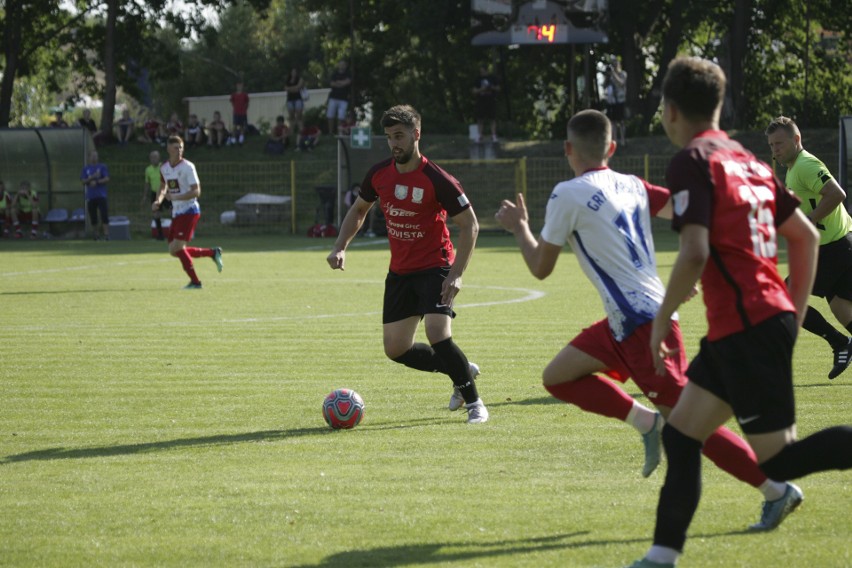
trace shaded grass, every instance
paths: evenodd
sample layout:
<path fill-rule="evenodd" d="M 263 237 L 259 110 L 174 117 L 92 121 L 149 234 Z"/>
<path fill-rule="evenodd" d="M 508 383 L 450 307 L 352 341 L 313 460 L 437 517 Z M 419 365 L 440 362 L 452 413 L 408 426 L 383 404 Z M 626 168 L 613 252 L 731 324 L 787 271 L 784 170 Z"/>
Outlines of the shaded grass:
<path fill-rule="evenodd" d="M 491 411 L 492 421 L 477 427 L 465 425 L 463 415 L 445 410 L 451 384 L 444 376 L 419 374 L 383 358 L 379 308 L 388 255 L 383 245 L 357 246 L 349 252 L 346 272 L 331 272 L 324 261 L 330 242 L 307 239 L 225 239 L 225 272 L 202 259 L 197 262 L 205 291 L 182 291 L 185 275 L 158 243 L 3 243 L 0 291 L 6 323 L 0 332 L 0 565 L 101 566 L 621 566 L 642 554 L 650 542 L 662 469 L 647 480 L 640 478 L 641 443 L 630 427 L 552 401 L 538 384 L 541 371 L 553 354 L 584 326 L 601 317 L 600 302 L 570 254 L 564 254 L 553 276 L 541 283 L 529 276 L 510 238 L 483 237 L 460 295 L 454 337 L 471 359 L 482 365 L 481 392 Z M 849 476 L 835 471 L 803 480 L 806 504 L 777 531 L 763 536 L 740 533 L 759 514 L 759 495 L 706 463 L 704 497 L 691 531 L 683 566 L 849 566 L 852 562 Z M 796 350 L 796 374 L 800 436 L 849 419 L 852 391 L 846 375 L 829 384 L 830 351 L 823 341 L 804 334 Z M 342 386 L 356 389 L 368 403 L 365 421 L 352 432 L 326 430 L 319 409 L 326 392 Z M 695 300 L 680 311 L 688 349 L 692 352 L 704 330 L 702 304 Z M 660 266 L 671 266 L 672 254 L 662 253 Z M 545 296 L 521 302 L 534 290 Z"/>

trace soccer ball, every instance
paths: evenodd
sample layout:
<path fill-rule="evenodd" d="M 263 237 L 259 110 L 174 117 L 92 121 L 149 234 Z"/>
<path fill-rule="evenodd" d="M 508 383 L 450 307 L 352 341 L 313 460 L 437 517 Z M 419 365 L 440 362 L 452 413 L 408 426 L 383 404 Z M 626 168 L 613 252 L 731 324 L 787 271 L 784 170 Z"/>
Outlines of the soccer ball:
<path fill-rule="evenodd" d="M 358 425 L 363 417 L 365 405 L 362 398 L 353 390 L 344 388 L 332 391 L 324 400 L 322 408 L 324 418 L 328 425 L 333 429 L 351 429 Z"/>

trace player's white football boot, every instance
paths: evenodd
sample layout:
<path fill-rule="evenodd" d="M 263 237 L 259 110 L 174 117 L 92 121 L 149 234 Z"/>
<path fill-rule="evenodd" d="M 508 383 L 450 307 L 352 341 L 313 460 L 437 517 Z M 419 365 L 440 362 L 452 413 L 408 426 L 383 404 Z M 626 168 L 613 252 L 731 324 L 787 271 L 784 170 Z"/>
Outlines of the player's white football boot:
<path fill-rule="evenodd" d="M 489 412 L 480 398 L 476 402 L 464 405 L 468 413 L 467 423 L 470 424 L 482 423 L 487 421 L 489 417 Z"/>
<path fill-rule="evenodd" d="M 453 393 L 449 401 L 448 408 L 451 411 L 456 411 L 464 405 L 464 400 L 458 388 L 454 386 Z M 469 362 L 470 371 L 474 381 L 480 373 L 480 368 L 476 363 Z"/>
<path fill-rule="evenodd" d="M 664 424 L 664 420 L 660 413 L 656 413 L 653 427 L 648 433 L 642 434 L 642 439 L 644 447 L 645 459 L 642 471 L 642 476 L 646 478 L 657 468 L 661 460 L 662 446 L 661 434 Z"/>
<path fill-rule="evenodd" d="M 784 519 L 802 503 L 803 499 L 803 494 L 800 488 L 793 484 L 788 482 L 785 493 L 781 498 L 774 501 L 765 501 L 762 510 L 761 518 L 759 522 L 750 526 L 750 530 L 755 531 L 769 531 L 778 527 Z"/>

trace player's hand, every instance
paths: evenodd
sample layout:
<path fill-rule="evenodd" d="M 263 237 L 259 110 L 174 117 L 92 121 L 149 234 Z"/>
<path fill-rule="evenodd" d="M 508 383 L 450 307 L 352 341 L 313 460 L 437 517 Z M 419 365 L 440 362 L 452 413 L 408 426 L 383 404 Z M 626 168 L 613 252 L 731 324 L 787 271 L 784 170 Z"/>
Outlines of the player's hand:
<path fill-rule="evenodd" d="M 343 272 L 345 270 L 344 266 L 345 262 L 345 251 L 339 250 L 334 250 L 327 256 L 327 261 L 332 269 L 339 269 Z"/>
<path fill-rule="evenodd" d="M 686 302 L 692 299 L 699 294 L 700 289 L 699 291 L 698 283 L 696 283 L 693 287 L 691 291 L 689 292 L 684 300 L 684 302 Z"/>
<path fill-rule="evenodd" d="M 441 304 L 450 307 L 453 305 L 454 299 L 460 290 L 462 285 L 462 280 L 459 276 L 458 278 L 449 278 L 445 279 L 442 285 L 441 298 Z"/>
<path fill-rule="evenodd" d="M 518 193 L 515 204 L 508 200 L 503 200 L 499 209 L 495 215 L 495 218 L 502 227 L 507 230 L 514 233 L 519 229 L 522 224 L 528 222 L 528 214 L 524 198 L 522 194 Z"/>
<path fill-rule="evenodd" d="M 160 208 L 160 204 L 156 201 L 154 201 L 151 206 L 152 211 L 155 212 L 159 210 Z"/>
<path fill-rule="evenodd" d="M 665 365 L 665 358 L 674 356 L 680 349 L 675 348 L 671 348 L 665 344 L 665 340 L 671 333 L 671 320 L 662 320 L 655 318 L 653 322 L 650 343 L 650 347 L 653 359 L 655 370 L 658 375 L 665 375 L 666 370 Z"/>

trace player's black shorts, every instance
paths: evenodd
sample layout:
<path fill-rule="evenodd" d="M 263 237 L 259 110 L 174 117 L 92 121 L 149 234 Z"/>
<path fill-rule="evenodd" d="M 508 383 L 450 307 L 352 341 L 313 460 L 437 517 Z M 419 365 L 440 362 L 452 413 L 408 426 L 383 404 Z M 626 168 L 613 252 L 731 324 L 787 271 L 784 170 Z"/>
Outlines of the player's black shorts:
<path fill-rule="evenodd" d="M 414 316 L 423 316 L 430 313 L 443 314 L 452 317 L 456 315 L 452 308 L 441 303 L 441 289 L 451 267 L 446 266 L 402 275 L 389 272 L 386 278 L 383 307 L 383 323 L 390 323 L 398 321 Z"/>
<path fill-rule="evenodd" d="M 848 300 L 852 300 L 852 233 L 848 233 L 842 238 L 819 247 L 816 275 L 812 295 L 824 297 L 829 301 L 835 296 Z"/>
<path fill-rule="evenodd" d="M 733 409 L 736 418 L 744 432 L 750 434 L 760 434 L 782 430 L 795 424 L 795 414 L 792 375 L 792 354 L 797 332 L 795 317 L 791 312 L 784 312 L 768 319 L 746 330 L 715 341 L 708 341 L 706 337 L 701 340 L 700 351 L 690 365 L 686 373 L 690 381 L 707 390 L 728 403 Z"/>

